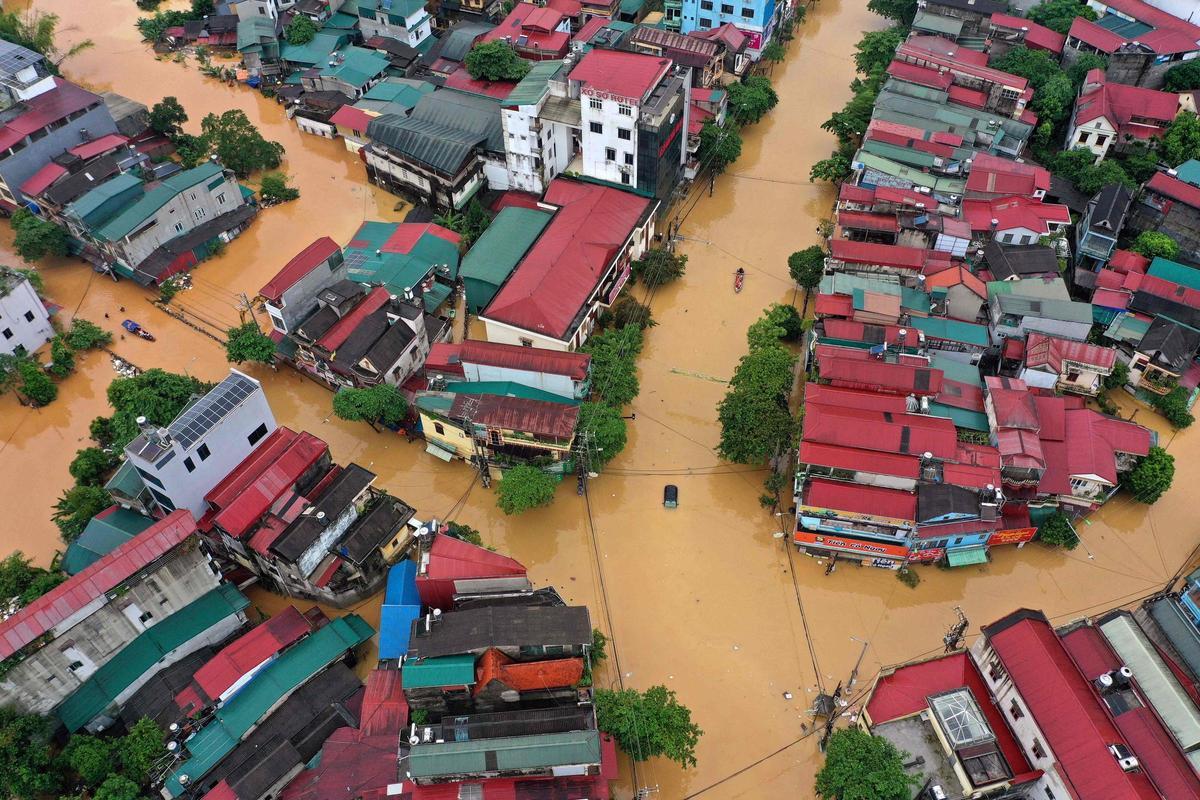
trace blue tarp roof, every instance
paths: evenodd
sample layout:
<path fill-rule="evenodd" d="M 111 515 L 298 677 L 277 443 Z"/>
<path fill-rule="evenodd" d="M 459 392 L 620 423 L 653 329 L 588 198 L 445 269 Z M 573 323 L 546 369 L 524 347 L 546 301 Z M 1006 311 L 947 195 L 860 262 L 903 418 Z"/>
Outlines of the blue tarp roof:
<path fill-rule="evenodd" d="M 417 569 L 415 562 L 405 560 L 392 567 L 388 575 L 384 604 L 381 610 L 379 645 L 379 656 L 381 660 L 401 658 L 408 652 L 411 622 L 420 617 L 421 605 L 415 581 Z"/>

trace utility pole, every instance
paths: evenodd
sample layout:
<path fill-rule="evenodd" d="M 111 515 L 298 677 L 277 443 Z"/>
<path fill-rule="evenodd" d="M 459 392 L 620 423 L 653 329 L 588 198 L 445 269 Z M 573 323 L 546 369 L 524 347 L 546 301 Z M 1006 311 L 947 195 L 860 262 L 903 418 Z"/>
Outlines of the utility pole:
<path fill-rule="evenodd" d="M 244 323 L 246 318 L 245 315 L 248 312 L 255 325 L 261 329 L 252 303 L 244 291 L 240 295 L 242 303 L 239 307 L 239 314 L 242 322 Z"/>
<path fill-rule="evenodd" d="M 944 652 L 949 653 L 953 652 L 962 646 L 962 639 L 968 625 L 968 621 L 961 608 L 957 606 L 954 609 L 958 616 L 958 621 L 952 625 L 947 634 L 942 638 L 945 646 Z"/>
<path fill-rule="evenodd" d="M 578 434 L 575 445 L 577 485 L 577 493 L 581 496 L 586 493 L 587 481 L 590 474 L 590 431 L 585 429 Z"/>
<path fill-rule="evenodd" d="M 861 641 L 862 648 L 850 675 L 848 686 L 853 687 L 856 683 L 858 671 L 869 646 L 869 642 L 865 640 L 860 640 L 853 636 L 850 638 L 854 641 Z"/>
<path fill-rule="evenodd" d="M 463 401 L 464 417 L 464 423 L 473 446 L 474 454 L 472 460 L 479 472 L 480 478 L 484 488 L 490 488 L 490 482 L 491 478 L 486 447 L 481 442 L 475 426 L 474 418 L 478 408 L 478 399 L 474 397 L 464 397 Z M 486 436 L 486 429 L 483 435 Z"/>

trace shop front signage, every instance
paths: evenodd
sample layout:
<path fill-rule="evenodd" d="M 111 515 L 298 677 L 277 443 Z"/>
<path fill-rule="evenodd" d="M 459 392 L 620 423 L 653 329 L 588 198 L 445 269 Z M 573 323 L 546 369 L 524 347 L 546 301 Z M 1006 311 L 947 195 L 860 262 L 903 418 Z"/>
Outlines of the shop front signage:
<path fill-rule="evenodd" d="M 846 538 L 797 529 L 795 533 L 795 542 L 800 545 L 811 544 L 826 548 L 882 558 L 888 560 L 895 558 L 904 559 L 908 556 L 908 549 L 903 546 Z"/>
<path fill-rule="evenodd" d="M 1027 528 L 1019 528 L 995 531 L 988 541 L 989 545 L 1007 544 L 1020 543 L 1030 541 L 1036 533 L 1037 528 L 1031 527 Z"/>
<path fill-rule="evenodd" d="M 909 556 L 909 560 L 921 562 L 930 562 L 937 561 L 945 555 L 945 548 L 931 548 L 913 551 Z"/>

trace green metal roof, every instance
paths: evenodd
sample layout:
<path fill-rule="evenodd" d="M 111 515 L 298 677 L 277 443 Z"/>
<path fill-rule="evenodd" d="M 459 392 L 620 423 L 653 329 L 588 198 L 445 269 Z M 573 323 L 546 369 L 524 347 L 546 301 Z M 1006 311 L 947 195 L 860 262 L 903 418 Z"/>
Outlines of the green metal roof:
<path fill-rule="evenodd" d="M 437 415 L 444 416 L 448 415 L 453 403 L 453 396 L 445 393 L 425 393 L 417 393 L 414 398 L 414 402 L 418 409 L 425 412 Z"/>
<path fill-rule="evenodd" d="M 134 498 L 146 489 L 144 482 L 133 466 L 131 462 L 125 461 L 104 487 L 111 493 L 117 493 L 125 497 Z"/>
<path fill-rule="evenodd" d="M 504 100 L 502 106 L 535 105 L 548 91 L 548 82 L 558 71 L 564 62 L 560 60 L 548 60 L 535 63 L 528 73 L 521 80 Z M 641 0 L 635 0 L 640 6 Z"/>
<path fill-rule="evenodd" d="M 427 82 L 412 79 L 400 78 L 387 78 L 372 87 L 363 95 L 363 99 L 384 101 L 390 103 L 394 103 L 409 109 L 413 108 L 424 95 L 433 92 L 437 87 Z"/>
<path fill-rule="evenodd" d="M 194 783 L 206 774 L 237 745 L 240 740 L 283 699 L 342 656 L 344 652 L 355 647 L 373 636 L 375 631 L 359 615 L 351 614 L 334 620 L 283 652 L 215 713 L 215 718 L 185 743 L 190 758 L 171 774 L 164 787 L 172 797 L 178 797 L 184 790 L 178 779 L 180 775 L 187 775 Z"/>
<path fill-rule="evenodd" d="M 406 661 L 402 668 L 401 682 L 406 689 L 447 686 L 462 686 L 475 684 L 475 655 L 466 654 Z"/>
<path fill-rule="evenodd" d="M 452 287 L 443 283 L 435 282 L 432 287 L 423 294 L 422 299 L 425 310 L 430 313 L 434 312 L 438 307 L 442 305 L 450 295 L 452 291 Z"/>
<path fill-rule="evenodd" d="M 329 30 L 342 30 L 351 31 L 358 25 L 358 18 L 356 14 L 352 15 L 340 11 L 333 14 L 324 24 L 324 29 Z"/>
<path fill-rule="evenodd" d="M 950 357 L 946 354 L 934 350 L 929 352 L 930 360 L 930 366 L 943 371 L 945 378 L 962 383 L 982 387 L 983 383 L 978 367 Z"/>
<path fill-rule="evenodd" d="M 1092 304 L 1065 300 L 1033 298 L 1017 295 L 1001 295 L 995 299 L 1002 313 L 1061 321 L 1092 324 Z"/>
<path fill-rule="evenodd" d="M 625 14 L 635 15 L 642 9 L 645 0 L 620 0 L 620 13 Z"/>
<path fill-rule="evenodd" d="M 988 419 L 985 413 L 951 406 L 935 402 L 929 403 L 930 415 L 946 417 L 952 420 L 956 427 L 975 431 L 986 432 L 990 430 Z"/>
<path fill-rule="evenodd" d="M 365 83 L 385 71 L 390 65 L 390 61 L 381 53 L 363 48 L 351 46 L 339 51 L 342 58 L 339 64 L 325 66 L 319 74 L 324 77 L 340 80 L 351 86 L 361 88 Z"/>
<path fill-rule="evenodd" d="M 932 154 L 910 148 L 875 140 L 869 140 L 861 145 L 864 151 L 886 158 L 895 162 L 923 168 L 930 168 L 941 158 Z"/>
<path fill-rule="evenodd" d="M 100 224 L 108 219 L 100 219 L 98 212 L 102 212 L 104 206 L 124 192 L 143 186 L 143 180 L 129 172 L 119 174 L 91 189 L 68 205 L 66 211 L 89 225 Z M 117 209 L 109 209 L 109 219 Z"/>
<path fill-rule="evenodd" d="M 74 575 L 99 559 L 154 524 L 154 520 L 130 510 L 122 508 L 118 508 L 103 517 L 94 517 L 87 525 L 79 537 L 68 546 L 61 564 L 63 571 L 70 575 Z"/>
<path fill-rule="evenodd" d="M 281 58 L 286 61 L 311 66 L 326 62 L 331 53 L 344 47 L 349 40 L 349 36 L 346 32 L 338 31 L 321 31 L 308 43 L 301 45 L 283 44 L 281 48 Z"/>
<path fill-rule="evenodd" d="M 408 117 L 388 114 L 377 117 L 370 122 L 366 133 L 369 138 L 445 174 L 455 175 L 477 146 L 492 152 L 504 152 L 504 141 L 499 112 L 499 100 L 447 89 L 423 95 Z"/>
<path fill-rule="evenodd" d="M 567 405 L 578 405 L 579 402 L 545 390 L 510 381 L 480 381 L 478 382 L 456 382 L 447 384 L 445 390 L 452 393 L 472 395 L 493 395 L 551 402 Z"/>
<path fill-rule="evenodd" d="M 57 715 L 69 731 L 73 732 L 85 726 L 102 713 L 125 690 L 154 667 L 166 655 L 223 620 L 240 612 L 249 605 L 249 601 L 233 584 L 222 584 L 143 632 L 95 672 L 55 710 Z"/>
<path fill-rule="evenodd" d="M 598 731 L 590 730 L 525 736 L 494 738 L 469 741 L 423 744 L 413 747 L 409 755 L 408 772 L 415 778 L 486 772 L 544 769 L 557 766 L 600 763 L 600 740 Z"/>
<path fill-rule="evenodd" d="M 1148 270 L 1149 275 L 1194 289 L 1200 290 L 1200 269 L 1169 260 L 1161 257 L 1156 257 L 1152 261 Z"/>
<path fill-rule="evenodd" d="M 955 548 L 947 549 L 946 554 L 948 563 L 952 567 L 987 563 L 987 558 L 986 547 L 982 546 L 973 546 L 975 547 Z"/>
<path fill-rule="evenodd" d="M 1192 159 L 1184 162 L 1175 168 L 1178 179 L 1194 185 L 1200 186 L 1200 160 Z"/>
<path fill-rule="evenodd" d="M 1018 296 L 1035 299 L 1062 300 L 1069 300 L 1069 294 L 1063 281 L 1059 278 L 1048 281 L 1038 278 L 1006 281 L 991 281 L 986 284 L 989 301 L 993 300 L 1000 296 L 1007 295 Z"/>
<path fill-rule="evenodd" d="M 918 10 L 912 24 L 913 29 L 931 31 L 939 33 L 950 34 L 956 37 L 960 34 L 963 24 L 962 20 L 929 13 L 923 10 Z"/>
<path fill-rule="evenodd" d="M 901 178 L 918 186 L 923 186 L 939 192 L 955 194 L 963 194 L 965 187 L 965 181 L 961 179 L 935 176 L 896 162 L 884 157 L 861 150 L 855 155 L 854 160 L 866 166 L 893 177 Z"/>
<path fill-rule="evenodd" d="M 237 30 L 237 50 L 243 51 L 252 46 L 260 46 L 263 39 L 276 40 L 275 26 L 272 20 L 264 16 L 252 16 L 239 19 Z"/>
<path fill-rule="evenodd" d="M 1139 319 L 1130 314 L 1120 313 L 1110 324 L 1104 333 L 1105 337 L 1118 341 L 1123 341 L 1135 345 L 1139 344 L 1150 326 L 1151 322 Z"/>
<path fill-rule="evenodd" d="M 473 313 L 478 313 L 487 306 L 552 218 L 549 212 L 521 207 L 509 206 L 501 210 L 463 258 L 459 273 L 465 284 L 468 308 Z"/>
<path fill-rule="evenodd" d="M 990 343 L 988 327 L 942 317 L 913 317 L 909 324 L 930 337 L 970 344 L 986 348 Z"/>
<path fill-rule="evenodd" d="M 902 288 L 897 282 L 855 274 L 837 272 L 822 278 L 819 287 L 819 294 L 834 294 L 851 295 L 856 288 L 865 291 L 893 296 L 902 296 Z"/>
<path fill-rule="evenodd" d="M 902 308 L 916 310 L 924 314 L 928 314 L 931 302 L 929 294 L 916 289 L 901 287 L 901 304 Z"/>
<path fill-rule="evenodd" d="M 194 168 L 177 173 L 165 179 L 158 185 L 148 191 L 137 201 L 95 232 L 96 236 L 107 241 L 117 241 L 135 230 L 174 197 L 195 185 L 222 174 L 222 168 L 211 160 Z"/>
<path fill-rule="evenodd" d="M 402 295 L 405 289 L 414 287 L 429 274 L 430 270 L 445 265 L 445 270 L 438 270 L 438 274 L 453 281 L 457 276 L 460 260 L 458 246 L 429 232 L 422 233 L 408 253 L 380 252 L 389 238 L 397 231 L 398 223 L 368 221 L 362 225 L 344 250 L 345 258 L 349 265 L 347 277 L 355 282 L 386 285 L 391 293 Z"/>

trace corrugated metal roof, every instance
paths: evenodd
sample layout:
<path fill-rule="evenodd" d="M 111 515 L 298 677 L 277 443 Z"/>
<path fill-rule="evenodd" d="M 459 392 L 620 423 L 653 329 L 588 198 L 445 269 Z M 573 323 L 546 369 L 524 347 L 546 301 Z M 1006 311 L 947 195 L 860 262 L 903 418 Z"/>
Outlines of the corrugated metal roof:
<path fill-rule="evenodd" d="M 565 375 L 576 381 L 586 380 L 592 356 L 584 353 L 561 351 L 473 340 L 466 340 L 457 346 L 460 363 L 483 365 L 550 374 Z"/>
<path fill-rule="evenodd" d="M 570 73 L 569 79 L 586 85 L 591 89 L 632 99 L 637 103 L 661 81 L 671 67 L 671 59 L 637 53 L 594 48 L 587 53 Z"/>
<path fill-rule="evenodd" d="M 815 478 L 810 480 L 804 490 L 803 501 L 805 505 L 834 510 L 894 518 L 911 522 L 916 520 L 918 496 L 911 492 L 874 486 Z"/>
<path fill-rule="evenodd" d="M 143 632 L 95 672 L 69 697 L 56 710 L 56 714 L 69 731 L 73 732 L 85 726 L 103 712 L 122 692 L 148 672 L 155 671 L 155 665 L 169 653 L 228 617 L 241 613 L 250 603 L 233 584 L 222 584 Z"/>
<path fill-rule="evenodd" d="M 108 241 L 116 241 L 128 235 L 174 197 L 195 185 L 222 174 L 221 166 L 211 161 L 207 161 L 199 166 L 173 175 L 165 179 L 157 186 L 150 189 L 137 201 L 125 209 L 113 219 L 95 231 L 96 237 Z"/>
<path fill-rule="evenodd" d="M 942 317 L 913 317 L 910 321 L 911 326 L 924 333 L 930 338 L 974 345 L 985 349 L 990 343 L 989 331 L 987 326 L 960 321 Z"/>
<path fill-rule="evenodd" d="M 408 689 L 448 686 L 460 686 L 473 685 L 475 681 L 475 656 L 470 654 L 421 659 L 410 659 L 405 662 L 402 669 L 403 685 Z"/>
<path fill-rule="evenodd" d="M 573 406 L 579 405 L 579 401 L 574 400 L 552 392 L 512 381 L 486 381 L 482 382 L 460 382 L 448 383 L 444 390 L 454 394 L 477 395 L 491 395 L 527 399 Z"/>
<path fill-rule="evenodd" d="M 389 59 L 384 55 L 375 51 L 353 46 L 348 46 L 338 51 L 338 63 L 327 65 L 321 70 L 321 76 L 343 81 L 351 86 L 360 88 L 368 81 L 384 72 L 390 65 Z"/>
<path fill-rule="evenodd" d="M 545 211 L 509 206 L 501 210 L 463 258 L 459 272 L 467 286 L 467 299 L 472 311 L 477 313 L 487 306 L 500 288 L 550 222 L 551 214 Z"/>
<path fill-rule="evenodd" d="M 497 738 L 474 741 L 423 744 L 413 747 L 409 755 L 408 772 L 414 777 L 430 777 L 468 773 L 485 774 L 492 771 L 536 770 L 568 765 L 599 764 L 601 759 L 600 737 L 598 731 L 591 730 L 529 736 Z"/>
<path fill-rule="evenodd" d="M 579 416 L 578 407 L 552 402 L 494 395 L 461 395 L 456 396 L 449 412 L 452 418 L 465 419 L 469 417 L 476 426 L 526 434 L 538 438 L 547 438 L 563 441 L 572 439 Z"/>
<path fill-rule="evenodd" d="M 61 564 L 63 571 L 73 576 L 156 523 L 155 520 L 130 510 L 114 506 L 92 518 L 79 537 L 68 545 Z"/>
<path fill-rule="evenodd" d="M 525 662 L 516 662 L 499 650 L 489 649 L 482 654 L 477 662 L 475 693 L 479 693 L 493 680 L 500 681 L 506 688 L 521 691 L 541 691 L 554 688 L 575 686 L 583 676 L 584 667 L 583 658 L 567 658 Z"/>
<path fill-rule="evenodd" d="M 51 630 L 173 549 L 197 530 L 190 511 L 179 509 L 111 552 L 0 623 L 0 659 L 5 659 Z"/>
<path fill-rule="evenodd" d="M 323 236 L 312 243 L 294 257 L 265 285 L 259 290 L 259 294 L 268 300 L 277 302 L 285 291 L 293 286 L 302 278 L 310 273 L 318 266 L 340 251 L 338 245 L 329 236 Z"/>
<path fill-rule="evenodd" d="M 372 637 L 375 631 L 358 615 L 351 614 L 332 621 L 286 651 L 217 712 L 213 720 L 185 743 L 190 758 L 178 767 L 167 779 L 163 789 L 173 797 L 179 797 L 185 791 L 179 780 L 180 775 L 187 775 L 192 783 L 198 781 L 235 747 L 240 740 L 280 701 L 318 672 L 341 657 L 343 653 Z"/>
<path fill-rule="evenodd" d="M 89 221 L 90 216 L 104 204 L 122 192 L 143 184 L 142 179 L 129 172 L 119 174 L 91 189 L 68 205 L 66 212 L 82 220 Z"/>
<path fill-rule="evenodd" d="M 522 105 L 536 105 L 548 91 L 548 82 L 562 66 L 564 62 L 560 60 L 548 60 L 535 63 L 526 75 L 504 99 L 502 105 L 506 107 L 514 107 Z"/>

